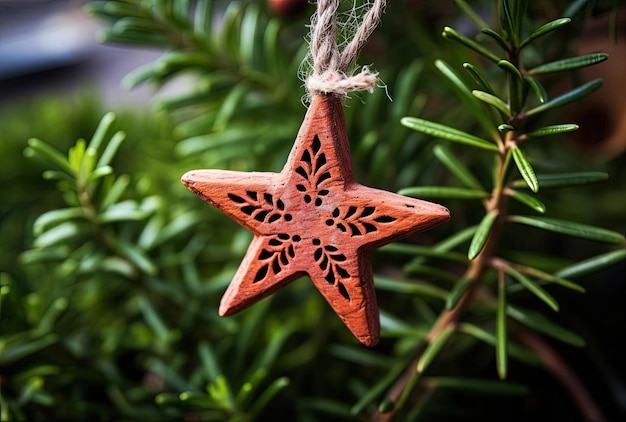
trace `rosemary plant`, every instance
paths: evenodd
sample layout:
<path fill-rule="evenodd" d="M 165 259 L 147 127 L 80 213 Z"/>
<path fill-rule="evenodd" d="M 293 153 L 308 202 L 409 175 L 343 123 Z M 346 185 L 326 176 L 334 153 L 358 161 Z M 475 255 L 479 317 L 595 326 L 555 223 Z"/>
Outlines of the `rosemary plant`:
<path fill-rule="evenodd" d="M 436 3 L 391 2 L 361 62 L 373 62 L 388 88 L 346 100 L 345 113 L 358 181 L 447 205 L 453 213 L 449 223 L 414 239 L 384 247 L 374 255 L 376 288 L 381 310 L 381 343 L 371 350 L 358 345 L 309 283 L 294 283 L 235 317 L 218 318 L 217 303 L 245 252 L 250 235 L 191 196 L 177 180 L 188 169 L 213 167 L 247 171 L 280 170 L 304 113 L 301 82 L 295 78 L 307 47 L 303 39 L 310 10 L 296 17 L 277 16 L 259 1 L 93 0 L 85 8 L 104 22 L 101 36 L 106 42 L 163 49 L 163 56 L 128 75 L 121 83 L 129 87 L 148 83 L 158 88 L 183 75 L 194 81 L 177 96 L 158 100 L 146 117 L 101 112 L 99 107 L 69 107 L 61 100 L 40 105 L 25 116 L 0 113 L 0 148 L 23 148 L 24 129 L 41 138 L 28 141 L 26 156 L 38 159 L 25 165 L 0 167 L 0 180 L 12 181 L 0 193 L 2 235 L 0 285 L 0 417 L 1 421 L 169 420 L 430 420 L 505 419 L 513 412 L 523 420 L 557 415 L 565 419 L 606 420 L 621 413 L 617 401 L 589 390 L 587 372 L 567 358 L 598 338 L 572 322 L 579 294 L 593 288 L 589 276 L 625 266 L 623 191 L 605 186 L 608 168 L 575 159 L 558 143 L 579 128 L 576 122 L 562 122 L 561 107 L 598 94 L 602 79 L 584 81 L 580 70 L 608 59 L 602 52 L 575 57 L 563 43 L 587 14 L 603 9 L 602 1 L 542 2 L 507 0 L 457 3 L 438 18 Z M 605 371 L 591 381 L 603 391 L 620 384 Z M 572 89 L 555 91 L 554 80 L 578 81 Z M 67 140 L 90 133 L 94 134 L 67 147 Z M 43 162 L 45 184 L 36 181 Z"/>

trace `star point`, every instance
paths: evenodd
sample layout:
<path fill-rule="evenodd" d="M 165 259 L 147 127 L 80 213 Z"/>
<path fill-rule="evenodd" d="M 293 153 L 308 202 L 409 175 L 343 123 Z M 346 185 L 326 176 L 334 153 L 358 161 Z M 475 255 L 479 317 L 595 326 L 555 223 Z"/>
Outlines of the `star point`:
<path fill-rule="evenodd" d="M 280 173 L 249 173 L 220 170 L 197 170 L 186 173 L 181 180 L 187 188 L 253 233 L 254 237 L 220 304 L 219 315 L 230 315 L 269 295 L 299 277 L 307 275 L 333 309 L 359 341 L 368 346 L 376 345 L 379 337 L 379 319 L 369 253 L 375 248 L 395 240 L 429 229 L 449 219 L 449 210 L 439 205 L 360 185 L 354 181 L 342 107 L 339 97 L 320 95 L 314 97 L 285 166 Z"/>

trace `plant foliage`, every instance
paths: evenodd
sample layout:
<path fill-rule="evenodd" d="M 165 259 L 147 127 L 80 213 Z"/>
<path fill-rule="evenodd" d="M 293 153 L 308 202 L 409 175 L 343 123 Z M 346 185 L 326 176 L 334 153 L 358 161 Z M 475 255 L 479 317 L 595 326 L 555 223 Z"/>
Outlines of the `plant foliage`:
<path fill-rule="evenodd" d="M 531 419 L 524 400 L 549 379 L 540 368 L 562 376 L 558 350 L 583 347 L 590 337 L 561 315 L 576 314 L 571 297 L 591 289 L 588 276 L 624 263 L 623 208 L 592 199 L 589 189 L 610 177 L 601 169 L 579 166 L 556 141 L 579 129 L 579 124 L 560 120 L 560 107 L 583 100 L 602 86 L 602 79 L 580 82 L 568 91 L 553 95 L 551 75 L 569 75 L 608 59 L 604 52 L 578 56 L 560 50 L 558 58 L 547 54 L 592 5 L 576 0 L 557 18 L 523 0 L 470 3 L 456 0 L 461 16 L 474 23 L 474 30 L 454 30 L 457 14 L 449 11 L 439 28 L 432 27 L 426 12 L 390 5 L 375 41 L 387 48 L 369 52 L 388 87 L 366 97 L 347 99 L 345 110 L 358 180 L 419 198 L 437 198 L 453 211 L 450 224 L 406 242 L 387 245 L 375 254 L 375 281 L 381 312 L 381 345 L 371 350 L 358 345 L 309 283 L 296 282 L 235 317 L 218 318 L 217 303 L 244 254 L 250 235 L 205 206 L 179 184 L 178 177 L 190 168 L 215 167 L 242 170 L 276 170 L 282 167 L 303 115 L 301 82 L 295 77 L 308 45 L 303 40 L 307 15 L 286 20 L 256 1 L 93 0 L 85 8 L 104 22 L 102 37 L 106 42 L 163 49 L 163 57 L 132 72 L 122 81 L 128 88 L 147 83 L 157 88 L 182 77 L 192 81 L 179 96 L 157 100 L 145 123 L 94 108 L 71 131 L 58 103 L 34 112 L 45 125 L 26 144 L 24 166 L 0 169 L 1 180 L 20 180 L 19 189 L 3 191 L 2 219 L 4 267 L 0 275 L 0 417 L 1 421 L 96 420 L 321 420 L 462 420 L 467 417 L 502 418 L 512 405 Z M 554 412 L 565 417 L 593 411 L 574 397 L 557 408 L 543 400 L 542 417 Z M 0 116 L 0 123 L 23 136 L 24 128 L 15 129 L 15 115 Z M 44 185 L 33 176 L 43 167 Z M 582 213 L 584 200 L 592 215 Z M 5 148 L 24 144 L 10 140 Z M 596 227 L 606 219 L 611 228 Z"/>

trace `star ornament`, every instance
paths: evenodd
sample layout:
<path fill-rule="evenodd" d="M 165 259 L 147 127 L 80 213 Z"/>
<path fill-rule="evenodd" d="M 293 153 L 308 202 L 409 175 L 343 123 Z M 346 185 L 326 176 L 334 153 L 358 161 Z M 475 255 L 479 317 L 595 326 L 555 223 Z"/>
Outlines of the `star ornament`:
<path fill-rule="evenodd" d="M 253 233 L 254 237 L 241 264 L 220 303 L 219 314 L 223 316 L 233 314 L 306 274 L 337 314 L 360 342 L 368 346 L 374 346 L 379 340 L 379 318 L 372 273 L 371 250 L 393 241 L 431 228 L 449 219 L 449 210 L 439 205 L 360 185 L 354 179 L 341 101 L 336 95 L 317 95 L 313 99 L 284 168 L 280 173 L 203 170 L 190 171 L 181 178 L 187 188 Z"/>

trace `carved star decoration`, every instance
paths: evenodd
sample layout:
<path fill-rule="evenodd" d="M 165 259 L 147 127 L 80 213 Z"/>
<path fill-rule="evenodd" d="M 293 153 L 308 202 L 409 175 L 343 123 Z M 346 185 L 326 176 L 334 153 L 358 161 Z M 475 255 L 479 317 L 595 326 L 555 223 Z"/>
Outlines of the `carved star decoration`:
<path fill-rule="evenodd" d="M 370 251 L 385 244 L 433 227 L 449 219 L 449 210 L 439 205 L 360 185 L 354 181 L 344 117 L 340 98 L 332 95 L 316 95 L 313 99 L 284 168 L 280 173 L 203 170 L 189 171 L 181 180 L 187 188 L 253 233 L 254 237 L 240 266 L 221 301 L 219 314 L 223 316 L 235 313 L 306 274 L 352 333 L 365 345 L 373 347 L 379 340 L 379 314 L 374 289 Z"/>

